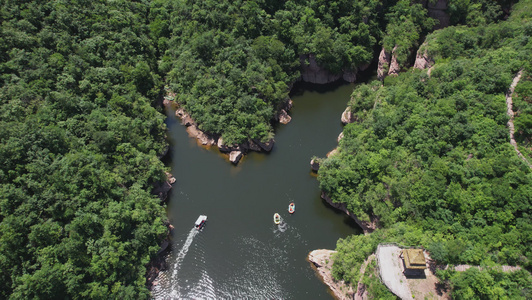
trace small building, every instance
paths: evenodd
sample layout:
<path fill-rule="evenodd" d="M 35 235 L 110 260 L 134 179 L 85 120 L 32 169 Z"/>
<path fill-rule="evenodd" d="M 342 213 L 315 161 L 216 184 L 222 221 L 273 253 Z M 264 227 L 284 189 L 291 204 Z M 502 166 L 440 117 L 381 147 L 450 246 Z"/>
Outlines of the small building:
<path fill-rule="evenodd" d="M 422 249 L 403 249 L 401 252 L 401 256 L 403 260 L 404 266 L 404 275 L 408 277 L 425 277 L 424 271 L 426 268 L 426 260 Z"/>

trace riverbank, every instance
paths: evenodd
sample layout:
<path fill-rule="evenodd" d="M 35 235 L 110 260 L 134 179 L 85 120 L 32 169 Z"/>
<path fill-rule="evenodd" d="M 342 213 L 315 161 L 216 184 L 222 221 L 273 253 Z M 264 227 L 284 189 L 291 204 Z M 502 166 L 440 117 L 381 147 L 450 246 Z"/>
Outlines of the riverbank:
<path fill-rule="evenodd" d="M 315 269 L 319 276 L 322 281 L 329 287 L 331 292 L 336 299 L 343 300 L 353 299 L 355 293 L 350 285 L 345 284 L 345 282 L 341 281 L 335 281 L 332 275 L 333 256 L 336 252 L 336 251 L 324 249 L 318 249 L 310 252 L 307 258 L 312 265 L 313 269 Z"/>

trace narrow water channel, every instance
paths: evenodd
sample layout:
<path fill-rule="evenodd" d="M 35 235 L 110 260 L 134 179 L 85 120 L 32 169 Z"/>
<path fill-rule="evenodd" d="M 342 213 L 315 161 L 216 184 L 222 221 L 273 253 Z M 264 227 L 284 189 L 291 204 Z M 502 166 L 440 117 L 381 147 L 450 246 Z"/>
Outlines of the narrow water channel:
<path fill-rule="evenodd" d="M 158 299 L 331 299 L 327 287 L 319 280 L 306 258 L 309 252 L 316 249 L 334 249 L 338 239 L 361 232 L 357 225 L 344 215 L 327 206 L 321 199 L 317 180 L 310 172 L 310 158 L 314 155 L 323 157 L 338 144 L 336 140 L 342 129 L 340 117 L 354 88 L 353 84 L 338 84 L 321 87 L 299 84 L 294 87 L 292 95 L 294 106 L 291 111 L 292 121 L 287 125 L 280 125 L 276 130 L 276 144 L 270 154 L 251 153 L 242 160 L 238 166 L 233 166 L 215 149 L 207 149 L 197 146 L 196 141 L 188 137 L 184 127 L 180 125 L 178 119 L 169 114 L 168 125 L 172 152 L 170 165 L 177 180 L 169 199 L 168 216 L 174 227 L 173 250 L 168 259 L 168 270 L 160 274 L 153 296 Z M 193 230 L 193 225 L 200 213 L 208 216 L 208 223 L 201 232 Z M 273 215 L 278 212 L 287 225 L 281 228 L 273 224 Z M 292 216 L 286 211 L 290 202 L 296 203 L 296 211 Z"/>

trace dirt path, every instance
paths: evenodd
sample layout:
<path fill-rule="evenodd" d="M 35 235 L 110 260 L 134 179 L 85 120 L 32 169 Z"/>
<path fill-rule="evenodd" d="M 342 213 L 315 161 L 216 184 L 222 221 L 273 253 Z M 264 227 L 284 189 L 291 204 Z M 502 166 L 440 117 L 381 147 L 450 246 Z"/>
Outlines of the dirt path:
<path fill-rule="evenodd" d="M 520 158 L 532 169 L 532 164 L 526 159 L 518 149 L 518 147 L 514 137 L 515 128 L 513 123 L 514 117 L 514 113 L 512 108 L 513 104 L 512 97 L 516 86 L 520 80 L 523 73 L 521 69 L 514 78 L 511 85 L 506 94 L 507 114 L 510 118 L 507 124 L 508 124 L 510 136 L 510 143 L 514 148 Z"/>

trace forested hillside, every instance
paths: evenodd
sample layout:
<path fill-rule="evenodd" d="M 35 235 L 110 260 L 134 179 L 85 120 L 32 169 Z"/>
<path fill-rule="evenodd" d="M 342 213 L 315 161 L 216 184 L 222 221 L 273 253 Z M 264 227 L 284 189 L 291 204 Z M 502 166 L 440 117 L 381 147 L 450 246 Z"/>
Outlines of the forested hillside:
<path fill-rule="evenodd" d="M 146 4 L 133 2 L 71 1 L 2 1 L 0 13 L 1 27 L 0 48 L 0 298 L 32 299 L 109 298 L 137 299 L 149 297 L 145 284 L 146 264 L 158 250 L 158 242 L 166 230 L 163 222 L 165 215 L 157 197 L 151 195 L 151 184 L 164 178 L 164 167 L 157 156 L 166 148 L 164 116 L 153 107 L 163 83 L 156 72 L 156 53 L 145 18 L 149 8 Z"/>
<path fill-rule="evenodd" d="M 521 69 L 523 74 L 515 92 L 517 100 L 514 106 L 517 141 L 520 150 L 530 161 L 530 119 L 531 115 L 530 88 L 532 54 L 530 1 L 522 1 L 515 5 L 513 15 L 507 20 L 479 26 L 453 26 L 431 33 L 420 50 L 436 62 L 429 70 L 409 70 L 396 77 L 388 77 L 383 81 L 359 86 L 353 93 L 349 106 L 355 122 L 345 126 L 337 154 L 324 160 L 319 171 L 320 188 L 335 202 L 345 203 L 349 211 L 365 221 L 377 221 L 381 229 L 367 236 L 354 237 L 338 242 L 338 255 L 334 265 L 335 277 L 356 283 L 360 264 L 381 242 L 399 242 L 406 245 L 424 246 L 440 264 L 505 265 L 518 265 L 527 270 L 511 275 L 500 274 L 494 271 L 468 271 L 467 275 L 448 272 L 439 275 L 449 280 L 457 299 L 505 297 L 526 299 L 530 297 L 532 242 L 532 174 L 530 166 L 520 158 L 510 143 L 505 95 L 514 77 Z"/>
<path fill-rule="evenodd" d="M 409 20 L 409 34 L 399 35 L 405 44 L 412 45 L 422 32 L 435 23 L 426 16 L 426 10 L 419 4 L 412 5 L 409 1 L 316 1 L 200 1 L 184 0 L 179 1 L 157 1 L 151 17 L 155 20 L 152 27 L 160 43 L 166 45 L 168 49 L 162 58 L 161 69 L 168 74 L 168 83 L 172 91 L 176 92 L 176 99 L 191 115 L 202 131 L 221 136 L 225 144 L 241 143 L 250 140 L 267 141 L 273 137 L 272 120 L 288 97 L 289 88 L 299 76 L 300 56 L 305 60 L 305 55 L 313 54 L 320 66 L 333 73 L 352 71 L 356 73 L 358 67 L 368 63 L 373 59 L 374 49 L 387 30 L 393 35 L 402 30 L 399 20 Z"/>
<path fill-rule="evenodd" d="M 146 263 L 153 258 L 166 231 L 164 210 L 158 198 L 150 194 L 154 183 L 165 179 L 164 167 L 159 158 L 166 149 L 164 117 L 156 108 L 165 85 L 176 94 L 176 99 L 206 133 L 221 136 L 226 144 L 270 140 L 274 135 L 272 124 L 302 66 L 308 64 L 311 54 L 322 68 L 332 73 L 355 72 L 373 60 L 378 49 L 394 50 L 401 67 L 408 67 L 415 49 L 438 22 L 428 17 L 424 4 L 407 1 L 269 1 L 154 0 L 150 1 L 1 1 L 0 13 L 0 298 L 149 298 L 145 283 Z M 503 95 L 518 69 L 525 73 L 515 92 L 516 136 L 521 151 L 530 158 L 531 118 L 530 16 L 529 1 L 521 2 L 510 20 L 502 22 L 510 2 L 449 0 L 450 23 L 468 26 L 452 27 L 428 35 L 427 51 L 437 62 L 429 77 L 426 71 L 410 72 L 356 89 L 350 106 L 359 121 L 346 126 L 338 154 L 325 161 L 318 177 L 323 190 L 362 218 L 377 216 L 384 230 L 369 237 L 355 237 L 339 242 L 340 256 L 335 268 L 337 275 L 350 281 L 349 271 L 359 261 L 346 259 L 367 238 L 395 239 L 424 245 L 441 262 L 499 263 L 518 264 L 530 270 L 531 238 L 530 206 L 532 176 L 529 168 L 518 158 L 509 143 Z M 467 286 L 456 286 L 467 292 Z"/>

